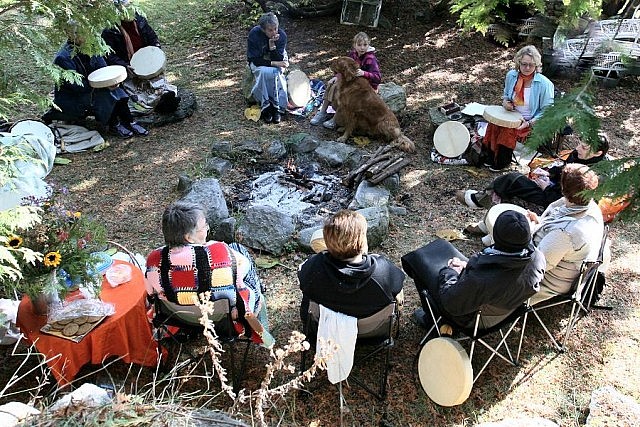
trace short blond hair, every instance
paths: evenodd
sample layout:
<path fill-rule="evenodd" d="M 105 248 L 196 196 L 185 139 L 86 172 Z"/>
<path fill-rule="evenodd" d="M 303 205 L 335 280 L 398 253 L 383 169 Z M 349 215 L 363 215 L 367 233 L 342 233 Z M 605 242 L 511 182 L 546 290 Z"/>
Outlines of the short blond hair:
<path fill-rule="evenodd" d="M 349 210 L 341 210 L 333 216 L 326 220 L 323 229 L 323 235 L 329 254 L 335 258 L 341 260 L 349 259 L 367 252 L 368 248 L 367 243 L 367 222 L 365 217 L 361 214 L 357 212 Z"/>
<path fill-rule="evenodd" d="M 523 56 L 527 55 L 531 57 L 535 64 L 537 71 L 541 71 L 542 63 L 542 59 L 541 55 L 536 47 L 532 45 L 527 45 L 522 48 L 515 54 L 514 59 L 515 64 L 518 71 L 520 66 Z"/>
<path fill-rule="evenodd" d="M 364 42 L 369 45 L 370 45 L 371 41 L 368 35 L 364 32 L 359 32 L 354 36 L 353 40 L 353 44 L 354 46 L 359 42 Z"/>

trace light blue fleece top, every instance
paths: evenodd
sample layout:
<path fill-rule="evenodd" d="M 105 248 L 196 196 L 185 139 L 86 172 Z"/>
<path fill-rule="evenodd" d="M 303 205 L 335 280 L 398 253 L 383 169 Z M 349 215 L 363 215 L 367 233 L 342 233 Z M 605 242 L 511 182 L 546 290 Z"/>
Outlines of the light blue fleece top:
<path fill-rule="evenodd" d="M 554 96 L 554 84 L 546 77 L 540 73 L 536 72 L 531 83 L 531 90 L 529 98 L 529 108 L 532 113 L 532 119 L 538 120 L 542 115 L 544 109 L 549 105 L 553 104 Z M 503 98 L 505 100 L 514 100 L 514 88 L 518 78 L 518 71 L 513 69 L 506 74 Z"/>

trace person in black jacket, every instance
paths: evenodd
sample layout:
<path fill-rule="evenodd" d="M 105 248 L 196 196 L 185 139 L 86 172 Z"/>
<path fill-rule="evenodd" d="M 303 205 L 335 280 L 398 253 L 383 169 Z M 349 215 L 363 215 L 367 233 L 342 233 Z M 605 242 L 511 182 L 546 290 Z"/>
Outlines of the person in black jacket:
<path fill-rule="evenodd" d="M 517 172 L 512 172 L 497 177 L 484 191 L 468 190 L 460 190 L 456 192 L 456 199 L 464 205 L 473 208 L 488 208 L 497 203 L 512 203 L 525 206 L 530 210 L 540 213 L 551 203 L 561 198 L 560 178 L 564 164 L 575 163 L 590 165 L 603 160 L 609 149 L 608 139 L 605 135 L 601 135 L 598 148 L 595 152 L 589 145 L 581 141 L 579 136 L 572 134 L 565 137 L 566 142 L 577 144 L 565 160 L 558 159 L 550 164 L 548 168 L 537 168 L 531 172 L 529 177 Z"/>
<path fill-rule="evenodd" d="M 495 244 L 472 256 L 468 259 L 447 241 L 440 239 L 402 257 L 402 265 L 407 274 L 413 278 L 423 306 L 414 313 L 414 320 L 427 329 L 431 318 L 427 311 L 427 307 L 423 291 L 427 291 L 435 303 L 434 309 L 436 316 L 440 314 L 460 328 L 473 328 L 476 314 L 480 309 L 482 314 L 480 328 L 487 328 L 499 323 L 539 290 L 539 283 L 543 278 L 546 265 L 544 255 L 532 246 L 530 226 L 527 219 L 521 213 L 510 210 L 499 215 L 493 229 Z"/>
<path fill-rule="evenodd" d="M 368 317 L 394 301 L 402 301 L 402 291 L 405 274 L 389 260 L 379 255 L 367 253 L 367 222 L 363 215 L 354 211 L 342 210 L 326 221 L 323 230 L 324 239 L 327 249 L 312 256 L 299 267 L 298 275 L 300 288 L 303 294 L 300 310 L 301 319 L 306 323 L 310 299 L 334 311 L 358 318 Z"/>

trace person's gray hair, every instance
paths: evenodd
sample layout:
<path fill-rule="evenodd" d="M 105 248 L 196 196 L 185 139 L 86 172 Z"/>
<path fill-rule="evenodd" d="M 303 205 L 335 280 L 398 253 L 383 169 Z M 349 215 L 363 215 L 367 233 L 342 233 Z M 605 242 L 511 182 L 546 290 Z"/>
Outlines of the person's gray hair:
<path fill-rule="evenodd" d="M 273 12 L 269 12 L 264 14 L 259 18 L 258 24 L 262 29 L 266 29 L 268 27 L 277 27 L 279 26 L 279 22 L 277 17 Z"/>
<path fill-rule="evenodd" d="M 195 203 L 185 202 L 175 202 L 167 207 L 163 213 L 162 222 L 162 230 L 166 245 L 170 247 L 181 246 L 186 244 L 184 236 L 194 231 L 197 227 L 197 223 L 200 215 L 205 215 L 205 209 L 200 205 Z"/>
<path fill-rule="evenodd" d="M 535 64 L 537 71 L 541 72 L 542 62 L 542 58 L 540 53 L 536 47 L 532 45 L 527 45 L 522 48 L 515 54 L 514 59 L 515 64 L 517 70 L 520 70 L 520 66 L 522 58 L 526 55 L 530 56 L 533 60 Z"/>

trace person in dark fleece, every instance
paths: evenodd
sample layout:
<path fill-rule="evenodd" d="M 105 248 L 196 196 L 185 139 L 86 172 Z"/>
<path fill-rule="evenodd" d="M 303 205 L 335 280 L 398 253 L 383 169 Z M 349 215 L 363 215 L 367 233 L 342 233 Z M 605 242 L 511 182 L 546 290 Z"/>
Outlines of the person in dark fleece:
<path fill-rule="evenodd" d="M 367 222 L 363 215 L 355 211 L 341 210 L 325 222 L 323 230 L 324 241 L 327 249 L 312 256 L 299 267 L 298 275 L 300 288 L 303 292 L 300 314 L 304 324 L 307 320 L 309 303 L 310 299 L 334 311 L 358 318 L 365 318 L 377 312 L 395 300 L 401 304 L 403 296 L 402 290 L 405 274 L 389 260 L 380 255 L 368 254 L 367 234 Z"/>

